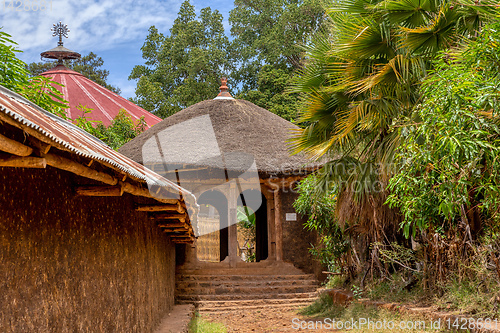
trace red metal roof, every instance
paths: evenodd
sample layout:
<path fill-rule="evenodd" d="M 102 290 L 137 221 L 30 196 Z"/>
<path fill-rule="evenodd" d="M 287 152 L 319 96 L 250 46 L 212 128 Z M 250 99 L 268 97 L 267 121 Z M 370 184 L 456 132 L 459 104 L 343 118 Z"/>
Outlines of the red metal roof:
<path fill-rule="evenodd" d="M 109 126 L 111 122 L 118 114 L 120 109 L 125 109 L 129 114 L 133 120 L 137 120 L 144 116 L 148 128 L 163 120 L 117 94 L 99 85 L 81 74 L 62 65 L 58 65 L 40 75 L 50 77 L 55 81 L 65 86 L 56 88 L 63 93 L 63 98 L 69 102 L 70 108 L 66 110 L 68 118 L 75 119 L 83 115 L 81 111 L 76 108 L 80 104 L 94 110 L 85 116 L 95 121 L 101 121 L 105 126 Z"/>

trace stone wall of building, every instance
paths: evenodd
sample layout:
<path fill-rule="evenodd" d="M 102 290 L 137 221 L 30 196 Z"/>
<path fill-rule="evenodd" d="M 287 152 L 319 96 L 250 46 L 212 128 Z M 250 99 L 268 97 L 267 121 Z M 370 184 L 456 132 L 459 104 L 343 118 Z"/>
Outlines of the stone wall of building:
<path fill-rule="evenodd" d="M 296 213 L 293 204 L 299 195 L 292 189 L 286 187 L 281 195 L 282 207 L 281 219 L 283 227 L 283 260 L 294 264 L 297 268 L 301 269 L 307 273 L 314 274 L 320 281 L 326 277 L 322 274 L 323 268 L 318 261 L 314 259 L 309 250 L 313 245 L 317 245 L 318 239 L 317 232 L 304 229 L 304 224 L 307 220 L 307 216 L 300 216 L 297 212 L 295 221 L 287 221 L 286 214 L 292 214 Z"/>
<path fill-rule="evenodd" d="M 0 332 L 151 332 L 173 306 L 175 281 L 175 251 L 173 243 L 148 219 L 146 213 L 134 211 L 133 197 L 127 194 L 120 197 L 77 197 L 73 191 L 74 185 L 89 182 L 82 178 L 49 167 L 45 169 L 18 169 L 0 168 Z"/>

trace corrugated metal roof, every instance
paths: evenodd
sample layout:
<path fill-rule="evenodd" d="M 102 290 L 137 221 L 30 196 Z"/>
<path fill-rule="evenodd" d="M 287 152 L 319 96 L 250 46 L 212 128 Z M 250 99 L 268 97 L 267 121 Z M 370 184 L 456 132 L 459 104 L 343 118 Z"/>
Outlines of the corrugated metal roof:
<path fill-rule="evenodd" d="M 175 194 L 182 193 L 185 200 L 188 205 L 197 210 L 196 200 L 193 194 L 183 188 L 128 158 L 107 146 L 101 141 L 78 127 L 51 113 L 46 111 L 17 94 L 0 85 L 0 111 L 13 119 L 23 126 L 32 128 L 58 145 L 74 154 L 110 164 L 128 175 L 144 181 L 150 186 L 160 186 Z"/>
<path fill-rule="evenodd" d="M 94 110 L 91 113 L 84 115 L 95 121 L 101 121 L 105 126 L 109 126 L 111 122 L 118 114 L 121 109 L 125 109 L 134 121 L 144 117 L 148 128 L 160 122 L 162 119 L 147 111 L 124 98 L 92 81 L 81 74 L 62 65 L 58 65 L 50 70 L 43 73 L 41 75 L 52 78 L 54 81 L 64 85 L 64 87 L 56 86 L 57 89 L 63 94 L 63 98 L 69 102 L 70 108 L 66 110 L 68 118 L 75 119 L 84 114 L 77 108 L 80 104 Z"/>

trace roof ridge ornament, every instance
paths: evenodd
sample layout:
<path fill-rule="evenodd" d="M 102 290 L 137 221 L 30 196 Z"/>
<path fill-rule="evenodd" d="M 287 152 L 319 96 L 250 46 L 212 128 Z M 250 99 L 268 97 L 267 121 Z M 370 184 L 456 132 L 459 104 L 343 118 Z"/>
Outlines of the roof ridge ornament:
<path fill-rule="evenodd" d="M 64 47 L 62 37 L 68 38 L 68 34 L 70 31 L 66 25 L 59 21 L 59 23 L 53 25 L 51 29 L 53 32 L 52 36 L 54 37 L 59 36 L 58 46 L 48 51 L 46 51 L 40 54 L 42 58 L 51 59 L 58 59 L 58 65 L 62 65 L 64 59 L 78 59 L 82 56 L 78 53 L 70 50 Z"/>
<path fill-rule="evenodd" d="M 227 82 L 227 78 L 226 77 L 222 77 L 221 80 L 220 92 L 215 99 L 215 100 L 220 99 L 234 99 L 231 95 L 228 90 Z"/>
<path fill-rule="evenodd" d="M 55 36 L 59 36 L 59 39 L 58 46 L 63 46 L 62 36 L 63 37 L 68 38 L 68 34 L 70 31 L 67 26 L 66 24 L 62 24 L 62 23 L 60 20 L 59 23 L 55 24 L 53 24 L 53 28 L 51 28 L 51 32 L 52 30 L 53 32 L 52 36 L 55 37 Z"/>

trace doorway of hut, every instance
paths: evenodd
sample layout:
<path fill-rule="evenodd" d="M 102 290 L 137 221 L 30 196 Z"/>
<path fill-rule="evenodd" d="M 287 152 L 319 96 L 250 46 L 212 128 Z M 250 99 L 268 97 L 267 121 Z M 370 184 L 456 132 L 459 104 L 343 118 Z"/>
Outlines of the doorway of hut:
<path fill-rule="evenodd" d="M 238 255 L 243 261 L 250 262 L 259 262 L 268 258 L 268 241 L 267 218 L 267 211 L 266 198 L 262 195 L 260 191 L 252 190 L 246 190 L 239 195 L 237 202 L 237 222 L 238 220 L 237 233 Z"/>
<path fill-rule="evenodd" d="M 196 245 L 197 260 L 204 262 L 221 262 L 229 255 L 228 201 L 224 194 L 216 190 L 212 190 L 202 193 L 198 199 L 198 203 L 200 207 L 198 222 L 199 231 L 201 235 L 197 239 Z M 237 253 L 241 260 L 247 262 L 258 262 L 268 258 L 268 241 L 267 208 L 266 199 L 260 192 L 255 190 L 246 190 L 237 198 Z"/>
<path fill-rule="evenodd" d="M 219 262 L 224 260 L 228 255 L 228 202 L 226 196 L 222 193 L 215 190 L 203 192 L 198 199 L 198 203 L 200 207 L 198 218 L 198 226 L 200 234 L 197 240 L 196 246 L 197 250 L 197 260 L 207 262 Z"/>

